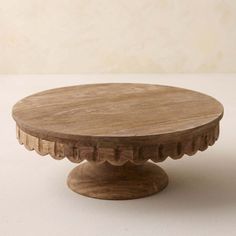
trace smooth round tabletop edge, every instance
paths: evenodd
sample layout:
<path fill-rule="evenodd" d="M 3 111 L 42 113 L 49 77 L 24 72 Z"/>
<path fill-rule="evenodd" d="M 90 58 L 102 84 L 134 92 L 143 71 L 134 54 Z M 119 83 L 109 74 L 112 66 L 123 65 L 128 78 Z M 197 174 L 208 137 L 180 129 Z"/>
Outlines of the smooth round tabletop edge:
<path fill-rule="evenodd" d="M 223 106 L 219 101 L 212 97 L 208 95 L 195 91 L 187 89 L 176 87 L 160 85 L 152 84 L 143 84 L 121 83 L 107 83 L 105 84 L 90 84 L 73 86 L 57 88 L 52 89 L 43 91 L 26 97 L 21 100 L 15 104 L 12 111 L 12 115 L 17 124 L 17 126 L 25 132 L 36 137 L 48 140 L 62 140 L 85 141 L 89 141 L 93 140 L 97 142 L 98 141 L 106 141 L 110 139 L 113 140 L 124 140 L 122 141 L 131 140 L 150 140 L 154 138 L 160 138 L 165 136 L 176 135 L 183 135 L 192 131 L 193 132 L 197 130 L 204 129 L 205 126 L 210 126 L 215 124 L 219 122 L 223 116 L 224 111 Z M 154 134 L 144 134 L 140 135 L 138 134 L 132 135 L 134 134 L 128 135 L 97 135 L 71 134 L 45 129 L 41 127 L 33 127 L 18 116 L 16 111 L 19 104 L 23 102 L 28 99 L 30 99 L 35 96 L 42 95 L 49 92 L 55 92 L 60 90 L 74 88 L 78 87 L 81 88 L 84 86 L 106 86 L 108 85 L 117 86 L 121 85 L 122 86 L 152 86 L 156 86 L 168 89 L 176 89 L 200 95 L 200 96 L 204 96 L 209 99 L 218 104 L 218 108 L 219 112 L 213 119 L 209 119 L 208 121 L 197 126 L 186 129 L 181 130 L 177 130 L 173 132 L 161 132 Z"/>

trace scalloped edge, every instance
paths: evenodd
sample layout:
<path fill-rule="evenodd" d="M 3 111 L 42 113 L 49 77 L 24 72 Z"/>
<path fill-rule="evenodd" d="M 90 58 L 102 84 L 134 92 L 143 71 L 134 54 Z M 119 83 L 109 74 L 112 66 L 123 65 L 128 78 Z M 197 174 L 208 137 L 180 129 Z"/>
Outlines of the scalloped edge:
<path fill-rule="evenodd" d="M 49 141 L 31 135 L 25 132 L 16 125 L 16 135 L 20 144 L 25 146 L 30 151 L 34 150 L 39 154 L 43 156 L 48 155 L 57 160 L 60 160 L 66 157 L 72 162 L 79 163 L 85 160 L 92 162 L 99 163 L 108 162 L 113 165 L 122 165 L 129 161 L 135 164 L 142 164 L 147 161 L 150 160 L 154 162 L 163 162 L 167 157 L 171 157 L 173 159 L 179 159 L 186 154 L 190 156 L 194 155 L 198 151 L 202 151 L 207 150 L 208 146 L 212 146 L 219 137 L 219 121 L 215 125 L 197 134 L 191 134 L 187 137 L 183 138 L 181 136 L 181 141 L 175 142 L 158 143 L 155 145 L 150 145 L 126 147 L 120 146 L 113 148 L 90 146 L 82 146 L 73 142 L 64 143 L 57 141 Z"/>

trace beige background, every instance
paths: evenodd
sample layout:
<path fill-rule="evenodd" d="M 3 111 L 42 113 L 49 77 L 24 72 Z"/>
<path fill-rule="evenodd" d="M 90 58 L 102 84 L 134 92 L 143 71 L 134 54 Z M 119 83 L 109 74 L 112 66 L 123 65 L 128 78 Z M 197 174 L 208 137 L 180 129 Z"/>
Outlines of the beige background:
<path fill-rule="evenodd" d="M 94 73 L 107 72 L 143 72 L 236 72 L 236 0 L 122 0 L 6 0 L 2 0 L 0 6 L 0 73 L 22 74 L 27 73 L 79 73 L 90 72 Z"/>

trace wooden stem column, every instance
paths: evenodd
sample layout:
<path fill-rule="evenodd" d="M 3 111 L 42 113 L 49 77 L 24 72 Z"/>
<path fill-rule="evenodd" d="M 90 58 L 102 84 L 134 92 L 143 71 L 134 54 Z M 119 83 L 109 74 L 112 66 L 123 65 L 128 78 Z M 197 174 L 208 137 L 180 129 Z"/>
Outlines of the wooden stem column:
<path fill-rule="evenodd" d="M 180 88 L 166 86 L 142 84 L 92 84 L 53 89 L 34 94 L 21 100 L 14 105 L 12 114 L 17 126 L 17 140 L 29 150 L 34 150 L 42 156 L 49 155 L 58 160 L 65 158 L 75 163 L 79 163 L 86 160 L 87 162 L 74 168 L 68 178 L 68 186 L 74 191 L 86 196 L 104 199 L 132 199 L 147 196 L 159 192 L 167 186 L 168 178 L 164 171 L 155 164 L 149 161 L 162 162 L 168 157 L 176 160 L 186 155 L 192 156 L 198 151 L 203 151 L 214 144 L 219 136 L 220 121 L 223 116 L 223 106 L 215 99 L 202 93 Z"/>
<path fill-rule="evenodd" d="M 68 186 L 74 191 L 78 193 L 86 196 L 95 198 L 116 200 L 131 199 L 143 197 L 156 193 L 162 190 L 167 186 L 168 182 L 168 177 L 164 170 L 158 166 L 149 162 L 142 165 L 136 165 L 130 162 L 128 162 L 122 166 L 114 166 L 106 162 L 102 164 L 94 164 L 87 162 L 80 165 L 73 169 L 68 177 Z"/>

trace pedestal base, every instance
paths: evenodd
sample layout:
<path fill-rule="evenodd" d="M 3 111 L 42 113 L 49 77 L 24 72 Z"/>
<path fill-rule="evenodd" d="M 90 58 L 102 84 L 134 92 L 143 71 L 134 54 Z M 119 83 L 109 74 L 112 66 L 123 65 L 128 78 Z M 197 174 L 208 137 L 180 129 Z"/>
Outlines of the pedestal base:
<path fill-rule="evenodd" d="M 168 177 L 166 173 L 158 166 L 152 163 L 148 162 L 143 165 L 135 165 L 131 163 L 127 163 L 122 166 L 113 166 L 109 163 L 97 164 L 92 164 L 88 162 L 80 165 L 73 169 L 69 174 L 67 182 L 70 189 L 82 195 L 94 198 L 115 200 L 119 200 L 132 199 L 139 198 L 151 195 L 161 191 L 167 186 L 168 182 Z"/>

